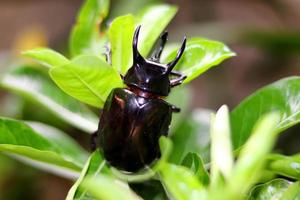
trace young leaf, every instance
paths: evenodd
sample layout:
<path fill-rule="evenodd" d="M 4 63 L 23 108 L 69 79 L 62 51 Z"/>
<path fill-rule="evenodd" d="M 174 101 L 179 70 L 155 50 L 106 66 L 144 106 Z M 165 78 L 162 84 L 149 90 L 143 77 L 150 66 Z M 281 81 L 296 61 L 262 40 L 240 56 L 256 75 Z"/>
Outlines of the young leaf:
<path fill-rule="evenodd" d="M 57 87 L 49 78 L 49 77 L 37 68 L 26 66 L 22 66 L 2 75 L 0 82 L 1 86 L 7 89 L 31 100 L 41 105 L 47 109 L 61 119 L 70 124 L 82 130 L 90 133 L 94 132 L 97 128 L 97 124 L 98 120 L 96 115 L 83 105 L 78 102 L 71 97 L 66 94 Z"/>
<path fill-rule="evenodd" d="M 201 157 L 196 153 L 189 152 L 191 153 L 188 153 L 182 162 L 182 164 L 181 165 L 186 167 L 190 169 L 198 179 L 202 185 L 207 186 L 209 182 L 209 175 L 204 166 L 204 164 Z"/>
<path fill-rule="evenodd" d="M 106 165 L 105 161 L 99 151 L 100 150 L 97 150 L 91 154 L 84 167 L 82 171 L 80 176 L 70 190 L 69 190 L 66 200 L 81 199 L 87 196 L 86 191 L 81 188 L 79 188 L 80 185 L 84 179 L 84 178 L 88 176 L 93 177 L 97 175 L 97 174 L 101 172 L 108 173 L 108 168 Z"/>
<path fill-rule="evenodd" d="M 79 147 L 73 140 L 66 135 L 56 129 L 47 127 L 46 125 L 36 124 L 30 124 L 33 128 L 20 121 L 18 121 L 6 118 L 0 118 L 0 152 L 4 152 L 21 156 L 32 160 L 59 166 L 74 172 L 80 171 L 82 167 L 86 157 L 86 152 Z"/>
<path fill-rule="evenodd" d="M 29 50 L 22 53 L 25 56 L 32 58 L 41 64 L 49 68 L 53 67 L 54 66 L 61 66 L 66 64 L 70 61 L 68 59 L 61 54 L 51 49 L 47 48 L 34 48 L 36 49 Z"/>
<path fill-rule="evenodd" d="M 278 154 L 272 154 L 268 156 L 268 160 L 267 169 L 280 175 L 295 179 L 300 180 L 300 154 L 292 156 L 286 156 Z"/>
<path fill-rule="evenodd" d="M 276 136 L 276 126 L 280 118 L 278 113 L 271 113 L 262 117 L 256 124 L 254 128 L 251 136 L 245 144 L 241 150 L 240 154 L 229 180 L 228 187 L 231 194 L 238 199 L 241 198 L 258 179 L 261 173 L 266 160 L 266 156 L 271 150 L 275 142 Z"/>
<path fill-rule="evenodd" d="M 199 199 L 203 199 L 204 195 L 204 188 L 198 180 L 197 178 L 191 171 L 184 167 L 175 165 L 174 164 L 164 163 L 160 168 L 159 170 L 160 178 L 168 193 L 174 198 L 171 199 L 182 200 Z"/>
<path fill-rule="evenodd" d="M 219 64 L 226 59 L 236 55 L 227 46 L 220 42 L 206 39 L 202 38 L 191 38 L 193 39 L 188 39 L 184 53 L 179 61 L 175 67 L 176 70 L 180 71 L 188 77 L 184 81 L 184 83 L 187 83 L 194 79 L 209 69 Z M 162 57 L 161 62 L 165 63 L 169 62 L 174 59 L 178 50 L 178 47 L 174 47 L 173 51 L 169 51 L 169 55 Z"/>
<path fill-rule="evenodd" d="M 216 185 L 222 175 L 226 180 L 229 179 L 232 171 L 233 163 L 233 157 L 232 153 L 231 140 L 230 136 L 231 136 L 229 116 L 229 111 L 227 106 L 222 106 L 217 112 L 215 116 L 212 117 L 211 128 L 211 183 Z"/>
<path fill-rule="evenodd" d="M 275 179 L 268 182 L 257 186 L 252 189 L 247 199 L 250 200 L 262 200 L 266 199 L 266 200 L 270 199 L 275 200 L 280 200 L 280 199 L 285 191 L 287 190 L 292 183 L 292 182 L 282 179 Z"/>
<path fill-rule="evenodd" d="M 89 56 L 85 55 L 74 58 L 69 64 L 61 67 L 55 67 L 51 69 L 49 73 L 51 77 L 58 86 L 64 91 L 71 96 L 81 101 L 96 107 L 103 107 L 105 101 L 112 89 L 119 87 L 123 87 L 122 81 L 118 73 L 109 65 L 107 63 L 96 56 Z"/>
<path fill-rule="evenodd" d="M 256 121 L 263 115 L 268 112 L 275 110 L 281 114 L 281 118 L 278 124 L 276 124 L 276 131 L 281 132 L 294 125 L 300 122 L 300 77 L 288 77 L 280 80 L 276 82 L 264 87 L 242 101 L 231 113 L 231 124 L 233 136 L 232 138 L 235 149 L 239 147 L 244 144 L 244 143 L 250 135 L 253 126 Z"/>
<path fill-rule="evenodd" d="M 122 16 L 118 17 L 112 21 L 109 31 L 109 36 L 111 48 L 112 58 L 112 66 L 116 68 L 116 72 L 117 71 L 122 74 L 125 74 L 132 64 L 132 43 L 134 28 L 134 17 L 131 15 L 124 15 L 126 16 Z"/>
<path fill-rule="evenodd" d="M 139 40 L 139 50 L 141 54 L 142 55 L 146 57 L 149 53 L 152 47 L 157 39 L 161 33 L 172 19 L 176 13 L 177 11 L 177 7 L 170 5 L 166 4 L 163 4 L 159 5 L 155 5 L 147 7 L 138 13 L 136 17 L 137 21 L 136 24 L 138 25 L 142 25 Z"/>
<path fill-rule="evenodd" d="M 101 44 L 101 40 L 99 32 L 99 28 L 101 24 L 107 15 L 109 7 L 109 0 L 86 0 L 80 11 L 79 15 L 78 15 L 76 23 L 72 30 L 70 38 L 70 52 L 73 57 L 82 54 L 87 53 L 97 55 L 101 54 L 100 48 L 103 48 L 103 44 Z"/>
<path fill-rule="evenodd" d="M 115 179 L 106 175 L 102 175 L 98 174 L 96 177 L 92 178 L 93 177 L 88 177 L 82 182 L 81 187 L 88 192 L 97 199 L 114 200 L 122 199 L 131 200 L 141 200 L 140 196 L 139 198 L 132 190 L 131 191 L 128 185 L 122 182 L 117 179 Z"/>

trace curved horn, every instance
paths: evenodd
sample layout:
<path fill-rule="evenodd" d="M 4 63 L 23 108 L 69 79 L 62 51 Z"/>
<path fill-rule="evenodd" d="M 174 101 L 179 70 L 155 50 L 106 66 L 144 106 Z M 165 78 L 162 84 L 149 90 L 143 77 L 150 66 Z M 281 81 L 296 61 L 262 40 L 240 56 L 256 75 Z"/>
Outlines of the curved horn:
<path fill-rule="evenodd" d="M 166 30 L 160 37 L 160 42 L 159 46 L 153 53 L 150 59 L 155 62 L 159 61 L 161 54 L 168 39 L 168 33 Z"/>
<path fill-rule="evenodd" d="M 139 52 L 138 51 L 138 40 L 139 34 L 141 27 L 141 25 L 139 25 L 136 29 L 134 33 L 133 42 L 133 47 L 132 45 L 133 51 L 133 60 L 134 62 L 137 61 L 138 58 L 141 57 Z"/>
<path fill-rule="evenodd" d="M 178 51 L 176 56 L 174 60 L 167 64 L 167 73 L 170 73 L 177 63 L 181 57 L 185 49 L 186 45 L 186 37 L 184 37 L 181 48 Z"/>

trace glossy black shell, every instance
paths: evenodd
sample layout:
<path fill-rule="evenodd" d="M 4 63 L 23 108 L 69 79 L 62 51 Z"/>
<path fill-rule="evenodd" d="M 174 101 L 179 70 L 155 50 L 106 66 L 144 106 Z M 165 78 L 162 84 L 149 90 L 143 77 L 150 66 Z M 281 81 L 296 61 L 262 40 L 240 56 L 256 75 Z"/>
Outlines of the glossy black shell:
<path fill-rule="evenodd" d="M 124 83 L 129 87 L 125 88 L 115 88 L 110 94 L 105 103 L 100 119 L 97 133 L 98 141 L 103 152 L 105 159 L 113 166 L 124 171 L 134 172 L 150 164 L 156 159 L 160 157 L 160 153 L 158 141 L 160 136 L 167 135 L 172 116 L 172 112 L 179 112 L 179 109 L 163 100 L 160 96 L 167 96 L 171 87 L 181 84 L 185 77 L 181 74 L 172 70 L 182 55 L 185 47 L 185 39 L 174 60 L 166 65 L 158 63 L 161 52 L 167 39 L 167 33 L 162 35 L 160 47 L 154 53 L 150 60 L 144 59 L 139 53 L 137 49 L 137 44 L 140 27 L 138 27 L 135 32 L 133 42 L 133 66 L 129 69 L 124 78 Z M 170 76 L 174 76 L 178 78 L 170 80 Z"/>
<path fill-rule="evenodd" d="M 169 126 L 171 121 L 172 111 L 172 107 L 162 99 L 156 98 L 144 98 L 127 89 L 121 88 L 115 88 L 110 94 L 105 104 L 101 117 L 99 126 L 100 134 L 100 145 L 104 153 L 106 160 L 113 166 L 126 171 L 136 171 L 145 166 L 151 164 L 151 162 L 160 156 L 158 141 L 159 137 L 163 135 L 167 135 Z"/>

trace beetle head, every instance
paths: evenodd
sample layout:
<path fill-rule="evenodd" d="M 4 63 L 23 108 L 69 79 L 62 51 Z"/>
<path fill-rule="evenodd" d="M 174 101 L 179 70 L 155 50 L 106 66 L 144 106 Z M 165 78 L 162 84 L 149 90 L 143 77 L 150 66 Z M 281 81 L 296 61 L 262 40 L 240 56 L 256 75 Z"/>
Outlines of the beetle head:
<path fill-rule="evenodd" d="M 145 59 L 139 52 L 137 46 L 138 48 L 138 38 L 141 26 L 138 26 L 134 33 L 133 44 L 133 66 L 129 69 L 124 77 L 124 83 L 129 86 L 133 86 L 145 91 L 161 96 L 166 96 L 169 94 L 171 86 L 169 76 L 172 70 L 178 62 L 184 51 L 186 43 L 186 38 L 184 38 L 182 45 L 177 54 L 174 60 L 167 64 L 163 64 L 159 63 L 159 59 L 164 46 L 167 40 L 167 31 L 161 37 L 161 45 L 157 48 L 149 59 Z"/>

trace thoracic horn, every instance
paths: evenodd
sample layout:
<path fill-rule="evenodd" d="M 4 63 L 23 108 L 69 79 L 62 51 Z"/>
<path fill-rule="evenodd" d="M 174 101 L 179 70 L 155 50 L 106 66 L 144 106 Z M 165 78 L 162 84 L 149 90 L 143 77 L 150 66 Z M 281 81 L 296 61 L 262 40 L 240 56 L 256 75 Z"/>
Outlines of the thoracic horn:
<path fill-rule="evenodd" d="M 155 62 L 159 62 L 159 60 L 161 56 L 161 54 L 168 39 L 168 33 L 167 31 L 163 33 L 160 37 L 160 43 L 158 47 L 157 47 L 152 54 L 152 57 L 151 55 L 150 60 Z"/>
<path fill-rule="evenodd" d="M 184 37 L 181 48 L 178 51 L 176 56 L 174 60 L 167 64 L 167 73 L 170 73 L 177 63 L 183 54 L 184 51 L 186 46 L 186 37 Z"/>
<path fill-rule="evenodd" d="M 141 27 L 141 25 L 139 25 L 136 29 L 134 33 L 133 42 L 133 47 L 132 45 L 133 51 L 133 62 L 139 61 L 137 60 L 142 58 L 142 57 L 139 52 L 138 49 L 138 40 L 139 34 Z"/>

